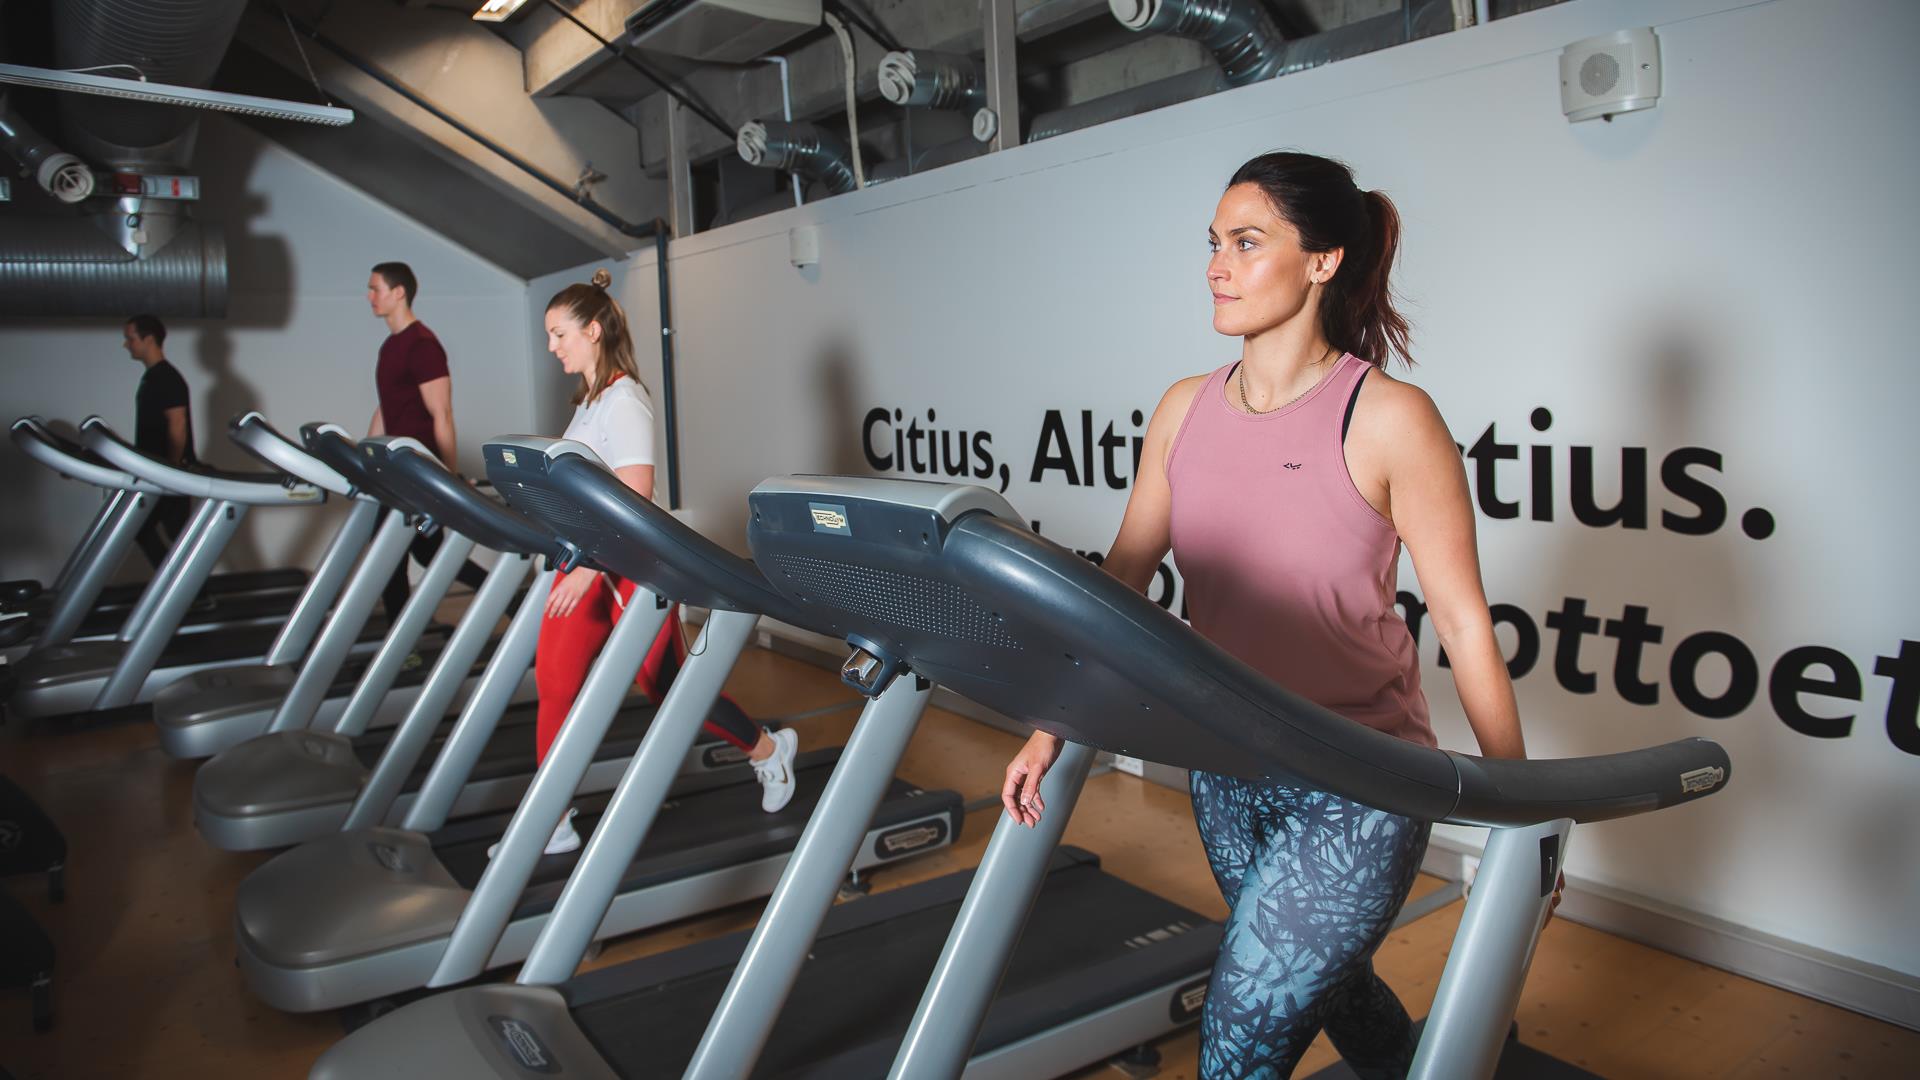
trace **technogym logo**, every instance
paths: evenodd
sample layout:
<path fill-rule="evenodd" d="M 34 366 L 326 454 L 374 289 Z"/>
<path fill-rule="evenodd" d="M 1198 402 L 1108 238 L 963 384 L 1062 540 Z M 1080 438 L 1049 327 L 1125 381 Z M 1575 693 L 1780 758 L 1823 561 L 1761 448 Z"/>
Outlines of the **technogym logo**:
<path fill-rule="evenodd" d="M 809 502 L 809 509 L 814 531 L 839 535 L 851 535 L 846 506 Z"/>
<path fill-rule="evenodd" d="M 542 1074 L 558 1074 L 561 1070 L 551 1053 L 531 1026 L 519 1019 L 492 1014 L 486 1021 L 502 1048 L 521 1069 Z"/>

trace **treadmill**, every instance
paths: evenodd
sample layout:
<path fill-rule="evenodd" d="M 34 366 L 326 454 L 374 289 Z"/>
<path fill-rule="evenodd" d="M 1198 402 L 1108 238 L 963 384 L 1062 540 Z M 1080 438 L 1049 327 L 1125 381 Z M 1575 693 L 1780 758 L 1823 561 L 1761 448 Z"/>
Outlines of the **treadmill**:
<path fill-rule="evenodd" d="M 324 638 L 264 733 L 219 753 L 195 777 L 195 822 L 209 842 L 228 851 L 284 847 L 339 831 L 399 820 L 422 790 L 454 724 L 447 711 L 463 695 L 470 666 L 492 649 L 466 707 L 492 710 L 474 723 L 488 725 L 491 733 L 461 752 L 451 803 L 432 813 L 434 825 L 406 827 L 432 832 L 447 818 L 513 808 L 532 779 L 535 714 L 530 671 L 540 618 L 548 598 L 550 574 L 537 574 L 498 648 L 487 645 L 494 627 L 530 574 L 533 558 L 560 548 L 551 531 L 491 499 L 439 464 L 429 451 L 412 439 L 370 438 L 352 446 L 336 429 L 318 429 L 315 444 L 395 508 L 458 538 L 458 549 L 438 556 L 428 578 L 447 582 L 475 542 L 502 555 L 424 679 L 390 693 L 362 682 L 343 715 L 340 692 L 315 712 L 312 694 L 340 664 L 323 665 Z M 653 704 L 634 698 L 623 705 L 580 786 L 583 794 L 610 790 L 654 714 Z M 696 746 L 682 767 L 681 792 L 740 781 L 745 754 L 713 739 Z M 335 619 L 359 617 L 386 581 L 393 562 L 374 559 L 383 533 L 349 590 Z M 174 721 L 163 696 L 155 705 L 164 735 Z M 392 718 L 377 726 L 370 699 Z M 480 694 L 480 686 L 498 687 L 505 697 Z M 404 536 L 390 550 L 404 551 Z M 725 700 L 715 708 L 737 709 Z"/>
<path fill-rule="evenodd" d="M 116 636 L 108 641 L 71 643 L 39 649 L 18 663 L 9 700 L 11 713 L 34 719 L 89 710 L 106 710 L 147 702 L 160 687 L 191 671 L 221 663 L 262 656 L 265 642 L 258 626 L 238 626 L 175 637 L 175 633 L 227 545 L 251 508 L 318 505 L 326 498 L 325 490 L 282 473 L 239 473 L 181 469 L 158 461 L 122 440 L 97 416 L 81 424 L 85 447 L 107 463 L 157 487 L 200 499 L 187 530 L 179 537 Z M 290 623 L 272 648 L 296 657 L 310 642 L 315 625 Z M 310 581 L 303 598 L 317 595 L 325 583 Z"/>
<path fill-rule="evenodd" d="M 405 555 L 416 528 L 437 529 L 437 524 L 420 516 L 377 477 L 356 442 L 335 424 L 308 424 L 299 445 L 276 431 L 255 412 L 234 421 L 234 438 L 253 455 L 296 474 L 327 478 L 328 488 L 353 500 L 353 509 L 323 561 L 321 574 L 352 575 L 343 586 L 331 585 L 339 597 L 318 636 L 304 661 L 229 666 L 195 673 L 164 688 L 155 696 L 154 711 L 162 747 L 175 758 L 212 757 L 264 734 L 330 731 L 350 737 L 396 724 L 419 694 L 428 662 L 440 655 L 445 634 L 432 623 L 433 615 L 474 544 L 471 538 L 453 536 L 436 557 L 391 624 L 373 615 L 374 604 Z M 280 760 L 271 758 L 242 767 L 243 775 Z M 336 759 L 317 754 L 303 758 L 309 765 Z M 520 699 L 532 695 L 529 684 L 518 691 Z M 304 833 L 278 842 L 288 844 L 312 833 Z"/>
<path fill-rule="evenodd" d="M 145 584 L 107 584 L 134 543 L 137 533 L 166 491 L 113 466 L 35 417 L 22 417 L 11 426 L 10 437 L 21 452 L 65 478 L 101 488 L 108 496 L 48 587 L 27 579 L 0 583 L 0 645 L 13 661 L 33 648 L 112 636 L 138 599 Z M 305 585 L 308 575 L 297 568 L 212 574 L 182 620 L 181 633 L 241 623 L 258 622 L 286 613 L 293 595 Z"/>
<path fill-rule="evenodd" d="M 1486 1079 L 1496 1066 L 1574 821 L 1597 821 L 1674 806 L 1720 790 L 1731 767 L 1722 748 L 1697 738 L 1622 754 L 1547 761 L 1502 761 L 1419 747 L 1349 721 L 1294 695 L 1235 660 L 1171 615 L 1068 550 L 1035 535 L 998 494 L 976 487 L 865 478 L 791 477 L 762 484 L 751 497 L 750 545 L 777 589 L 836 627 L 855 647 L 842 674 L 878 704 L 925 677 L 1069 740 L 1041 787 L 1049 811 L 1032 830 L 1003 816 L 933 961 L 907 947 L 908 934 L 866 930 L 861 962 L 838 959 L 856 950 L 847 925 L 869 901 L 827 912 L 818 881 L 833 861 L 797 857 L 732 968 L 715 960 L 716 941 L 551 985 L 582 957 L 573 947 L 516 987 L 477 986 L 415 1003 L 361 1029 L 320 1059 L 313 1076 L 651 1076 L 682 1071 L 689 1078 L 775 1076 L 1026 1077 L 1057 1075 L 1150 1037 L 1162 1019 L 1138 1010 L 1118 975 L 1043 989 L 1037 980 L 1065 973 L 1038 953 L 1064 948 L 1100 908 L 1058 899 L 1064 850 L 1055 850 L 1097 749 L 1239 776 L 1278 776 L 1426 819 L 1493 827 L 1411 1076 Z M 728 981 L 691 1057 L 668 1056 L 717 996 L 691 985 L 701 974 Z M 909 1022 L 902 1007 L 867 1016 L 819 1005 L 849 991 L 882 1003 L 919 995 Z M 1204 999 L 1205 980 L 1159 1006 L 1194 1017 Z M 808 833 L 846 830 L 820 814 Z M 875 899 L 941 886 L 945 878 Z"/>
<path fill-rule="evenodd" d="M 610 845 L 624 850 L 594 879 L 608 897 L 582 941 L 623 934 L 765 895 L 778 879 L 840 753 L 830 750 L 801 755 L 794 765 L 799 787 L 790 805 L 774 815 L 760 811 L 760 787 L 744 774 L 740 783 L 667 797 L 677 783 L 700 725 L 765 610 L 783 616 L 787 610 L 748 564 L 705 540 L 626 487 L 581 444 L 516 438 L 487 444 L 489 474 L 511 504 L 549 530 L 558 567 L 589 564 L 638 584 L 518 810 L 459 822 L 428 834 L 447 797 L 422 794 L 401 828 L 365 827 L 301 845 L 261 866 L 243 882 L 235 901 L 239 965 L 251 988 L 270 1004 L 293 1012 L 333 1008 L 417 988 L 462 982 L 525 957 L 537 933 L 565 908 L 572 867 Z M 673 600 L 712 609 L 712 615 L 611 796 L 573 798 Z M 964 819 L 960 797 L 951 791 L 924 791 L 883 773 L 857 831 L 861 854 L 842 863 L 838 875 L 884 865 L 951 844 Z M 583 852 L 544 857 L 541 848 L 570 802 L 581 811 L 574 825 L 589 837 Z M 653 828 L 623 832 L 610 842 L 597 824 L 623 807 L 646 816 Z M 464 714 L 447 745 L 472 747 L 488 735 L 481 715 Z M 711 576 L 690 575 L 651 552 L 679 552 Z M 547 483 L 550 454 L 577 487 Z M 538 612 L 524 620 L 528 651 L 537 632 Z M 926 700 L 924 691 L 910 697 L 914 716 Z"/>

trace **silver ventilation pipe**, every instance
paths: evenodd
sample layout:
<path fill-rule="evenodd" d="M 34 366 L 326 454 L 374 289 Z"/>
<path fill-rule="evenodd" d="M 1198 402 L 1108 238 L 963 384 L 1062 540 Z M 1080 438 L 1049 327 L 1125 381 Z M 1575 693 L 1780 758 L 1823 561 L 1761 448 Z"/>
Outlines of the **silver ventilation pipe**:
<path fill-rule="evenodd" d="M 0 94 L 0 149 L 17 162 L 28 176 L 50 195 L 64 203 L 77 203 L 91 195 L 94 187 L 94 173 L 77 157 L 54 145 L 12 111 L 5 96 Z"/>
<path fill-rule="evenodd" d="M 1228 84 L 1222 73 L 1211 68 L 1203 68 L 1035 116 L 1026 142 L 1034 142 L 1206 96 L 1227 88 Z"/>
<path fill-rule="evenodd" d="M 142 311 L 164 315 L 217 316 L 225 313 L 228 288 L 227 263 L 223 232 L 215 224 L 186 220 L 164 250 L 145 258 L 134 258 L 113 238 L 85 221 L 72 218 L 14 218 L 7 218 L 0 246 L 0 316 L 39 317 L 110 315 L 124 318 Z"/>
<path fill-rule="evenodd" d="M 847 149 L 838 139 L 811 123 L 773 120 L 754 120 L 742 125 L 737 134 L 736 145 L 740 157 L 751 165 L 790 172 L 807 180 L 823 182 L 834 195 L 854 191 L 857 185 Z"/>
<path fill-rule="evenodd" d="M 877 79 L 882 96 L 895 105 L 966 112 L 970 113 L 985 106 L 984 76 L 979 62 L 964 56 L 920 50 L 887 52 L 879 64 Z"/>
<path fill-rule="evenodd" d="M 113 68 L 105 73 L 133 77 L 132 68 L 149 81 L 199 89 L 207 88 L 228 48 L 247 0 L 63 0 L 53 6 L 56 66 L 62 69 Z M 60 95 L 60 107 L 68 145 L 83 156 L 117 169 L 151 172 L 187 165 L 199 120 L 194 110 L 69 93 Z"/>
<path fill-rule="evenodd" d="M 11 219 L 0 237 L 0 316 L 127 315 L 138 312 L 196 317 L 225 315 L 228 280 L 224 237 L 216 224 L 195 222 L 187 212 L 191 202 L 132 194 L 90 200 L 87 218 Z M 245 0 L 62 0 L 52 6 L 56 68 L 89 68 L 181 87 L 206 88 L 225 54 L 246 5 Z M 163 174 L 187 169 L 200 119 L 194 110 L 91 95 L 60 93 L 61 145 L 93 166 L 124 173 Z"/>
<path fill-rule="evenodd" d="M 1130 30 L 1142 33 L 1161 33 L 1199 41 L 1213 54 L 1229 86 L 1241 86 L 1267 79 L 1278 73 L 1282 65 L 1284 38 L 1259 0 L 1108 0 L 1114 18 Z"/>

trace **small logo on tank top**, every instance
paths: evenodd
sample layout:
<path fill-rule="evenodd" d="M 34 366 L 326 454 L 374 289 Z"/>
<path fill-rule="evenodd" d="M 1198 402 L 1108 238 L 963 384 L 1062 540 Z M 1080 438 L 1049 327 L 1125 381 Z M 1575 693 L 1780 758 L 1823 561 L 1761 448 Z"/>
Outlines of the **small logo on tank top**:
<path fill-rule="evenodd" d="M 1298 470 L 1303 467 L 1301 463 L 1284 463 L 1284 468 L 1288 470 Z"/>

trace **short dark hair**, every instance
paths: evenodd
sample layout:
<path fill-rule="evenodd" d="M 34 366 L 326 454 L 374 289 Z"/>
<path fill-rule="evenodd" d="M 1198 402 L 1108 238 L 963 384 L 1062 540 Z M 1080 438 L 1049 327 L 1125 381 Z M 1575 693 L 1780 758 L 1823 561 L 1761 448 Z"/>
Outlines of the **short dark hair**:
<path fill-rule="evenodd" d="M 151 314 L 137 314 L 126 321 L 127 326 L 131 327 L 137 336 L 151 339 L 163 346 L 167 333 L 166 328 L 159 318 Z"/>
<path fill-rule="evenodd" d="M 417 279 L 409 266 L 402 262 L 382 262 L 372 267 L 372 272 L 380 275 L 389 288 L 397 287 L 403 289 L 408 303 L 411 307 L 417 294 Z"/>

